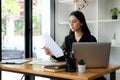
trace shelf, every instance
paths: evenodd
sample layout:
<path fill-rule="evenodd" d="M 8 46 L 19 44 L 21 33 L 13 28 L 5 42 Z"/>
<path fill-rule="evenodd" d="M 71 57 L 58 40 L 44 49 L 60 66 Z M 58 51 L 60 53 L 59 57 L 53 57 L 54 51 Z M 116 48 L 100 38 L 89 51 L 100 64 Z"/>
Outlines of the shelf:
<path fill-rule="evenodd" d="M 62 25 L 66 24 L 69 24 L 69 22 L 65 21 L 67 22 L 59 22 L 59 24 L 64 24 Z M 87 23 L 96 23 L 98 21 L 87 21 Z"/>
<path fill-rule="evenodd" d="M 117 70 L 118 73 L 120 73 L 120 70 Z"/>
<path fill-rule="evenodd" d="M 70 7 L 73 8 L 71 7 L 75 7 L 75 2 L 74 4 L 73 0 L 60 0 L 58 1 L 59 5 Z"/>
<path fill-rule="evenodd" d="M 98 22 L 119 22 L 120 20 L 120 19 L 111 19 L 107 20 L 98 20 Z"/>
<path fill-rule="evenodd" d="M 69 22 L 59 22 L 59 24 L 64 24 L 62 25 L 66 24 L 69 24 Z"/>
<path fill-rule="evenodd" d="M 112 43 L 111 47 L 120 47 L 120 44 L 115 44 L 113 45 Z"/>
<path fill-rule="evenodd" d="M 73 0 L 60 0 L 59 3 L 64 3 L 73 2 Z"/>
<path fill-rule="evenodd" d="M 98 20 L 98 22 L 102 22 L 100 23 L 107 22 L 120 22 L 120 19 L 113 20 L 111 19 L 109 20 Z M 97 21 L 87 21 L 87 23 L 96 23 Z M 59 24 L 68 24 L 68 22 L 59 22 Z"/>
<path fill-rule="evenodd" d="M 110 3 L 106 3 L 110 0 L 90 0 L 88 2 L 88 7 L 87 5 L 84 9 L 80 10 L 84 13 L 86 19 L 86 23 L 87 23 L 90 30 L 93 35 L 101 41 L 106 41 L 106 40 L 110 41 L 111 39 L 111 35 L 114 35 L 112 34 L 117 33 L 119 37 L 120 33 L 119 29 L 120 21 L 120 17 L 119 15 L 118 19 L 111 19 L 110 9 L 114 7 L 115 6 L 117 7 L 116 3 L 117 4 L 118 4 L 118 0 L 111 0 L 110 1 Z M 57 15 L 56 20 L 56 41 L 57 43 L 61 43 L 64 41 L 64 37 L 62 40 L 62 37 L 68 34 L 67 32 L 69 24 L 69 15 L 72 11 L 76 10 L 75 6 L 75 2 L 74 4 L 73 0 L 54 0 L 57 1 L 56 14 L 57 12 L 56 17 Z M 62 31 L 61 25 L 62 26 L 66 27 L 65 28 L 64 30 L 63 28 L 63 32 L 66 34 L 61 34 L 61 32 L 59 32 L 60 27 Z M 118 47 L 119 49 L 120 45 L 112 45 L 112 47 L 116 47 L 116 48 Z M 114 1 L 114 3 L 112 2 Z"/>
<path fill-rule="evenodd" d="M 87 23 L 96 23 L 98 21 L 87 21 Z"/>

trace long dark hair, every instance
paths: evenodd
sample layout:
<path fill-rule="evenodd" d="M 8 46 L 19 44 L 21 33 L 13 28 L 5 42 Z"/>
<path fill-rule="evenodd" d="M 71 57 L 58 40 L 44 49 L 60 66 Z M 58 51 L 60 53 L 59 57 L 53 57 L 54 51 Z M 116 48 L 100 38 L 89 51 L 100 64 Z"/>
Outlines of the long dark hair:
<path fill-rule="evenodd" d="M 91 34 L 86 22 L 84 14 L 80 11 L 74 11 L 68 16 L 70 16 L 74 15 L 79 21 L 83 23 L 82 28 L 81 26 L 81 31 L 85 34 Z M 73 34 L 75 33 L 70 30 L 69 35 L 72 34 Z"/>

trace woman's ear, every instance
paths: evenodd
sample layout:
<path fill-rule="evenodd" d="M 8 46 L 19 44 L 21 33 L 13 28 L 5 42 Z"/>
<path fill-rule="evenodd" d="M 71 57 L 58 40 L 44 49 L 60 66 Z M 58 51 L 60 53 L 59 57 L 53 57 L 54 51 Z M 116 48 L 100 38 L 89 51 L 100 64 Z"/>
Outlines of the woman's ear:
<path fill-rule="evenodd" d="M 83 26 L 83 23 L 81 23 L 81 26 Z"/>

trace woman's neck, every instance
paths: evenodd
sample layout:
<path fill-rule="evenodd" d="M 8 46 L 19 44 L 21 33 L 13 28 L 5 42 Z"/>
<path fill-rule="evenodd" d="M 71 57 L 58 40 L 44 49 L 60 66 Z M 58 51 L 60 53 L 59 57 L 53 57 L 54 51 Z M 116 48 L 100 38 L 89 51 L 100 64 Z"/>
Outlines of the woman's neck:
<path fill-rule="evenodd" d="M 80 40 L 83 34 L 83 32 L 82 32 L 78 31 L 80 32 L 75 32 L 75 38 L 77 42 Z"/>

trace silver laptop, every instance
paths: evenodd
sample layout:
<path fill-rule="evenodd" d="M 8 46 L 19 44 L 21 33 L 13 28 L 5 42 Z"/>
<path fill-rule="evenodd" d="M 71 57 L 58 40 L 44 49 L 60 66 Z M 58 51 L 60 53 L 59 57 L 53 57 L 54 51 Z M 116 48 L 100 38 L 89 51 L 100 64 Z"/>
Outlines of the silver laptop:
<path fill-rule="evenodd" d="M 77 63 L 78 59 L 84 59 L 84 60 L 86 63 L 87 68 L 95 68 L 104 67 L 108 67 L 109 63 L 110 51 L 111 47 L 111 43 L 109 42 L 97 42 L 99 43 L 93 42 L 74 42 L 73 44 L 73 48 L 75 59 L 76 57 L 76 61 Z"/>

